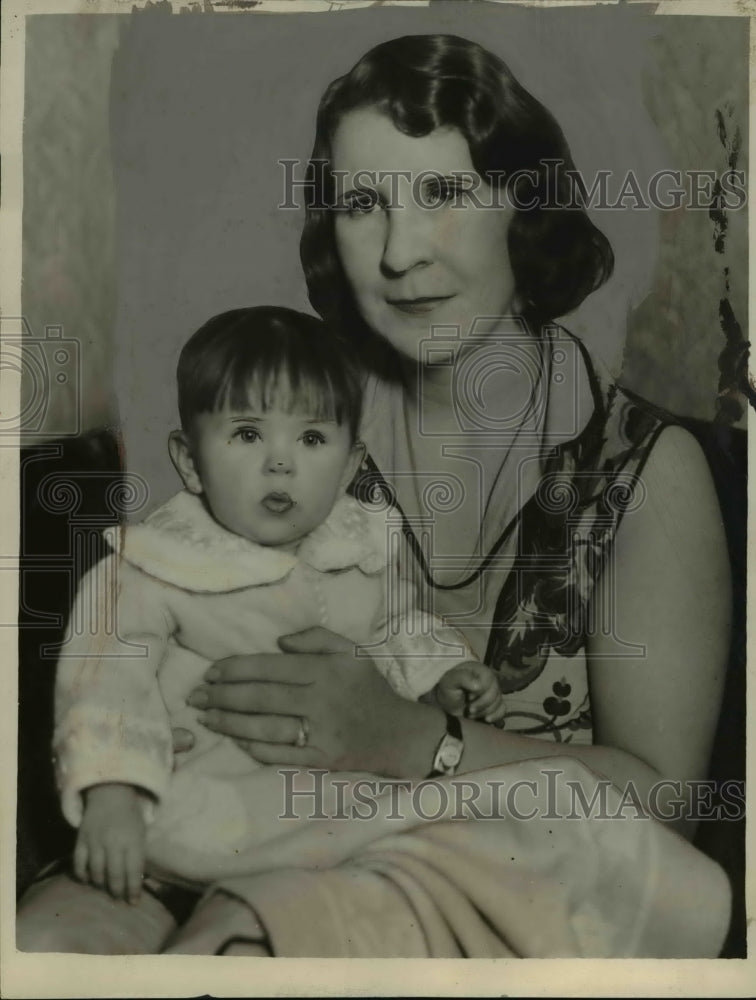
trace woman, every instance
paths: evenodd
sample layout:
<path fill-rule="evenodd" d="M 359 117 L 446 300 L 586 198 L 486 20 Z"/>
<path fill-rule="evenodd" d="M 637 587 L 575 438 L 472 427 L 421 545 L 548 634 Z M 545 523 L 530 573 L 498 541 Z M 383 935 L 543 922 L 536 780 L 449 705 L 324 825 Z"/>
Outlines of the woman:
<path fill-rule="evenodd" d="M 236 658 L 217 664 L 191 703 L 206 710 L 205 725 L 235 738 L 261 762 L 374 773 L 414 781 L 439 772 L 465 775 L 505 765 L 538 785 L 531 760 L 550 758 L 592 792 L 595 771 L 667 817 L 684 798 L 686 781 L 705 777 L 718 711 L 727 649 L 729 574 L 717 502 L 704 457 L 691 437 L 614 387 L 603 396 L 586 350 L 552 321 L 572 311 L 612 273 L 612 249 L 577 204 L 568 145 L 552 116 L 516 82 L 501 61 L 474 43 L 452 36 L 412 36 L 380 44 L 327 89 L 319 109 L 302 254 L 312 305 L 358 349 L 370 368 L 364 434 L 370 457 L 357 489 L 389 493 L 412 573 L 426 604 L 464 630 L 479 658 L 498 670 L 508 709 L 503 728 L 469 722 L 453 733 L 438 707 L 401 701 L 344 638 L 317 630 L 281 639 L 282 656 Z M 498 856 L 485 866 L 494 824 L 462 832 L 442 822 L 413 842 L 413 852 L 431 850 L 445 888 L 436 890 L 413 869 L 411 890 L 393 849 L 377 863 L 359 832 L 332 872 L 272 870 L 221 887 L 201 904 L 169 951 L 268 954 L 456 955 L 547 954 L 716 954 L 718 931 L 709 926 L 655 950 L 652 919 L 627 952 L 614 940 L 572 947 L 556 932 L 549 945 L 535 944 L 545 912 L 531 906 L 529 932 L 519 941 L 495 903 L 484 903 L 482 881 L 509 877 Z M 470 851 L 469 897 L 443 908 L 451 873 L 437 856 L 441 846 L 458 854 Z M 700 857 L 664 838 L 667 877 L 681 885 Z M 719 877 L 701 868 L 701 885 L 722 903 Z M 300 951 L 291 945 L 292 927 L 309 938 Z M 679 806 L 680 829 L 692 829 Z M 346 944 L 344 926 L 361 944 Z M 545 837 L 542 822 L 527 833 Z M 469 919 L 454 916 L 471 905 Z"/>
<path fill-rule="evenodd" d="M 372 460 L 366 484 L 388 484 L 401 509 L 417 575 L 434 607 L 464 629 L 481 658 L 498 669 L 510 709 L 504 730 L 467 723 L 460 772 L 553 755 L 576 759 L 624 788 L 631 781 L 643 798 L 660 780 L 680 782 L 705 777 L 719 705 L 728 640 L 729 572 L 719 510 L 706 462 L 694 439 L 614 387 L 603 399 L 589 357 L 565 332 L 543 334 L 550 321 L 573 310 L 612 273 L 612 253 L 606 240 L 574 202 L 570 154 L 558 125 L 494 56 L 467 40 L 446 36 L 414 36 L 381 44 L 327 89 L 319 110 L 311 176 L 315 186 L 302 240 L 302 256 L 313 306 L 369 358 L 375 371 L 364 435 Z M 284 641 L 281 663 L 255 657 L 221 663 L 196 700 L 208 708 L 207 726 L 237 737 L 259 759 L 340 769 L 366 769 L 412 779 L 426 776 L 445 723 L 436 708 L 399 702 L 338 637 L 310 632 Z M 427 364 L 431 326 L 459 327 L 463 343 L 451 366 Z M 465 427 L 460 400 L 465 374 L 483 363 L 484 398 L 472 398 Z M 449 512 L 427 507 L 429 483 L 462 484 Z M 433 538 L 425 550 L 412 526 L 432 515 Z M 485 208 L 515 175 L 523 183 L 509 195 L 500 208 Z M 309 746 L 295 747 L 299 714 L 309 722 Z M 476 317 L 515 316 L 525 323 L 480 321 L 465 344 Z M 442 336 L 439 346 L 449 354 L 460 345 Z M 234 901 L 218 899 L 219 912 L 232 913 Z M 566 545 L 568 512 L 575 544 Z M 590 699 L 580 674 L 587 663 Z M 550 198 L 568 209 L 541 208 Z"/>

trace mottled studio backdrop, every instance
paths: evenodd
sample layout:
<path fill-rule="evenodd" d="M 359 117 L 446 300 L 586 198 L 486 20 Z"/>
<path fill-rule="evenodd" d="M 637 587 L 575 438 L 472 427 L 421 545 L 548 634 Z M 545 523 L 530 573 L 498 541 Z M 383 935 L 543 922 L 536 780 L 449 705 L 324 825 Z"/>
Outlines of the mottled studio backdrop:
<path fill-rule="evenodd" d="M 84 429 L 121 422 L 128 466 L 149 480 L 152 506 L 166 498 L 178 484 L 164 449 L 167 432 L 176 422 L 173 376 L 179 346 L 198 325 L 214 312 L 245 304 L 278 303 L 309 310 L 297 253 L 302 213 L 277 209 L 283 189 L 279 157 L 306 159 L 311 149 L 316 106 L 326 84 L 377 42 L 403 33 L 447 31 L 478 40 L 505 59 L 524 85 L 551 109 L 567 134 L 578 168 L 589 178 L 604 168 L 620 179 L 631 168 L 643 184 L 659 169 L 706 170 L 746 169 L 748 19 L 650 16 L 648 9 L 618 7 L 529 9 L 489 4 L 437 3 L 428 8 L 377 8 L 331 13 L 170 13 L 166 5 L 129 15 L 38 15 L 27 20 L 24 186 L 23 298 L 25 314 L 37 337 L 53 324 L 81 342 L 82 380 L 55 389 L 45 426 L 50 436 L 69 426 L 75 391 L 80 391 Z M 747 211 L 640 211 L 629 209 L 593 214 L 616 248 L 617 270 L 611 282 L 565 323 L 582 335 L 604 368 L 650 399 L 682 414 L 714 417 L 724 331 L 747 320 Z"/>

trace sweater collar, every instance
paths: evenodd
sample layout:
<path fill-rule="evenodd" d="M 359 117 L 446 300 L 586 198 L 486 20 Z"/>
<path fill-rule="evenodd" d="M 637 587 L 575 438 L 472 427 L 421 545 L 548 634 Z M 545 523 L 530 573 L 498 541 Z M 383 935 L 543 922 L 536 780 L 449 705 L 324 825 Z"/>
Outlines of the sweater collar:
<path fill-rule="evenodd" d="M 220 593 L 248 587 L 274 583 L 284 579 L 301 561 L 321 572 L 344 570 L 355 567 L 367 574 L 379 573 L 386 565 L 386 521 L 380 509 L 364 506 L 351 497 L 343 496 L 337 501 L 327 519 L 304 539 L 295 553 L 261 545 L 228 531 L 212 518 L 200 497 L 183 490 L 137 525 L 115 526 L 105 530 L 104 535 L 110 545 L 123 559 L 159 580 L 190 591 Z"/>

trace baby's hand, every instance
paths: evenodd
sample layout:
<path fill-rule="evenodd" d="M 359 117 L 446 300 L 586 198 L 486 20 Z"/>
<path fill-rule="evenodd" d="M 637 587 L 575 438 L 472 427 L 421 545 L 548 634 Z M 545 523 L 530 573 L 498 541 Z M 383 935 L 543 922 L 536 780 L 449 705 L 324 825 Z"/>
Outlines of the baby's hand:
<path fill-rule="evenodd" d="M 74 873 L 82 881 L 88 881 L 101 888 L 107 888 L 114 898 L 136 902 L 140 895 L 145 855 L 145 838 L 146 828 L 140 792 L 133 786 L 122 784 L 104 784 L 90 787 L 85 793 L 85 809 L 74 852 Z"/>
<path fill-rule="evenodd" d="M 456 715 L 465 715 L 471 718 L 480 718 L 489 723 L 498 722 L 505 715 L 505 704 L 494 671 L 482 663 L 471 661 L 458 665 L 447 672 L 438 683 L 435 690 L 437 702 L 444 710 Z"/>

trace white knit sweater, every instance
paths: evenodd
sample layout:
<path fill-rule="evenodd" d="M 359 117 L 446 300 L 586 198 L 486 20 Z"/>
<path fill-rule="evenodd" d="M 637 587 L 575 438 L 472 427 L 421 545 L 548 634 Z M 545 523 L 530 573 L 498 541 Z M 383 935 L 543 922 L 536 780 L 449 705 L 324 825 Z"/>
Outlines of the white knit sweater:
<path fill-rule="evenodd" d="M 303 541 L 295 554 L 258 545 L 227 531 L 213 520 L 198 497 L 182 491 L 139 525 L 105 532 L 114 552 L 82 578 L 57 672 L 54 753 L 64 815 L 75 826 L 82 820 L 82 791 L 93 784 L 118 781 L 146 789 L 158 807 L 149 811 L 148 848 L 164 876 L 202 883 L 229 870 L 223 861 L 274 835 L 281 804 L 279 782 L 233 742 L 204 728 L 185 700 L 211 663 L 235 654 L 279 653 L 278 638 L 319 624 L 363 647 L 395 690 L 406 698 L 416 698 L 432 688 L 452 665 L 473 657 L 458 633 L 419 609 L 396 560 L 389 558 L 391 521 L 381 508 L 366 508 L 348 496 L 338 500 L 327 520 Z M 173 761 L 171 728 L 189 728 L 196 739 L 192 750 Z"/>

